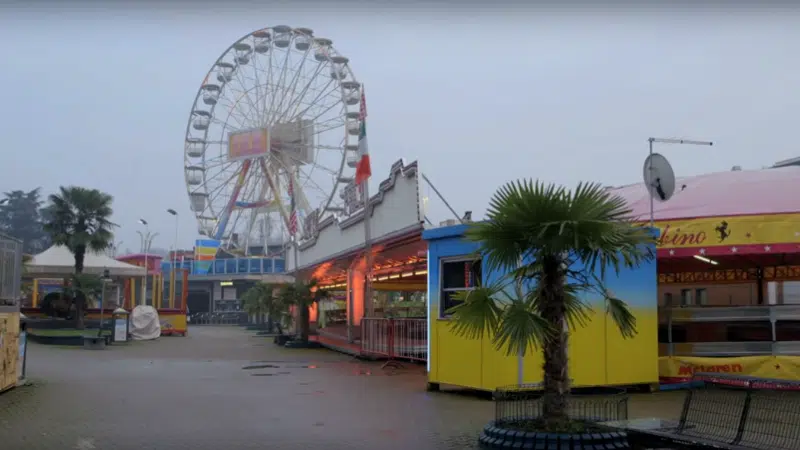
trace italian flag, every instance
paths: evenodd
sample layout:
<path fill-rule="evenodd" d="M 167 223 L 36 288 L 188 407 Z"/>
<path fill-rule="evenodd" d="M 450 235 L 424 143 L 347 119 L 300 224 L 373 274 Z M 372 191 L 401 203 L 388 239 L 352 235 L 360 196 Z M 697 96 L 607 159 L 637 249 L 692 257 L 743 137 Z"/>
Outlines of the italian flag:
<path fill-rule="evenodd" d="M 371 175 L 371 169 L 366 132 L 366 103 L 364 90 L 362 86 L 362 92 L 360 106 L 360 115 L 359 113 L 360 126 L 357 155 L 358 157 L 356 169 L 355 182 L 356 184 L 360 184 L 368 179 Z"/>

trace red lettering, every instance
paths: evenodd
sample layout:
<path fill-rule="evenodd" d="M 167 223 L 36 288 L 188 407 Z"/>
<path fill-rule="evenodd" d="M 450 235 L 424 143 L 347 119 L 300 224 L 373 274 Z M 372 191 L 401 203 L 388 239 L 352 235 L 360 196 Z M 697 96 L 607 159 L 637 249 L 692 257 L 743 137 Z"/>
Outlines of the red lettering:
<path fill-rule="evenodd" d="M 690 376 L 696 373 L 743 373 L 743 368 L 741 364 L 730 364 L 708 365 L 701 365 L 681 364 L 678 369 L 678 376 Z"/>
<path fill-rule="evenodd" d="M 703 243 L 707 239 L 707 235 L 703 230 L 696 233 L 682 233 L 680 228 L 677 228 L 673 231 L 669 225 L 666 225 L 663 230 L 657 244 L 660 248 L 666 245 L 676 246 L 699 245 Z"/>

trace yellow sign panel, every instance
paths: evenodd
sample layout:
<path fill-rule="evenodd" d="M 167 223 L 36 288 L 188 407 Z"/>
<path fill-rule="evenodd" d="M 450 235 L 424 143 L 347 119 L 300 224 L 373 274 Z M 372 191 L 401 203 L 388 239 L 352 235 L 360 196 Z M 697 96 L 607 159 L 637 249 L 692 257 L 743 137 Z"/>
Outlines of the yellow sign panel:
<path fill-rule="evenodd" d="M 659 357 L 659 375 L 662 380 L 676 382 L 690 380 L 697 373 L 715 373 L 781 380 L 800 380 L 800 356 L 746 356 L 744 357 Z"/>
<path fill-rule="evenodd" d="M 777 214 L 773 215 L 702 218 L 684 220 L 655 222 L 661 233 L 658 243 L 658 248 L 684 248 L 720 246 L 753 245 L 759 245 L 781 243 L 800 243 L 800 214 Z"/>
<path fill-rule="evenodd" d="M 268 153 L 270 148 L 269 133 L 266 128 L 255 129 L 232 133 L 229 134 L 229 141 L 228 156 L 229 160 L 242 160 L 262 156 Z"/>

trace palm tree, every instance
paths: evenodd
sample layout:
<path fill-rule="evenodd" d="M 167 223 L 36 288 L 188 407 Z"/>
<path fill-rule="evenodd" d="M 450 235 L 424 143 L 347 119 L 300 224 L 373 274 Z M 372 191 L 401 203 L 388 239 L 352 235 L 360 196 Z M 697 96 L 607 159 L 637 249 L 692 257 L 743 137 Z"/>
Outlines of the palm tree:
<path fill-rule="evenodd" d="M 555 185 L 529 181 L 519 181 L 504 185 L 491 198 L 486 221 L 471 224 L 465 235 L 467 239 L 478 243 L 480 256 L 485 264 L 485 273 L 508 273 L 497 282 L 461 293 L 462 303 L 452 308 L 453 328 L 457 334 L 471 338 L 490 336 L 496 348 L 510 355 L 524 356 L 535 349 L 543 349 L 543 373 L 542 422 L 537 425 L 548 431 L 560 431 L 569 428 L 568 405 L 569 382 L 567 353 L 569 329 L 583 326 L 590 318 L 591 308 L 580 297 L 588 291 L 598 292 L 605 300 L 606 310 L 626 339 L 636 334 L 635 318 L 625 303 L 606 290 L 602 281 L 606 272 L 635 267 L 653 258 L 655 237 L 648 228 L 638 226 L 630 220 L 631 212 L 624 201 L 598 184 L 580 184 L 572 191 Z"/>
<path fill-rule="evenodd" d="M 328 297 L 328 292 L 319 288 L 317 281 L 313 278 L 308 281 L 296 280 L 295 283 L 287 285 L 281 290 L 280 297 L 284 304 L 295 306 L 298 311 L 298 320 L 297 324 L 299 341 L 307 342 L 310 334 L 310 313 L 309 308 L 319 301 Z"/>
<path fill-rule="evenodd" d="M 62 186 L 58 194 L 51 194 L 49 198 L 48 213 L 44 228 L 50 235 L 54 244 L 67 246 L 74 255 L 74 273 L 78 275 L 83 273 L 85 256 L 88 251 L 99 252 L 104 251 L 113 240 L 112 228 L 116 226 L 109 219 L 113 213 L 112 204 L 112 196 L 95 189 L 90 189 L 74 186 L 66 187 Z M 80 284 L 81 278 L 75 276 L 72 280 L 75 294 L 74 299 L 76 311 L 76 328 L 80 329 L 84 328 L 83 315 L 86 297 Z"/>
<path fill-rule="evenodd" d="M 272 331 L 273 325 L 277 325 L 280 334 L 282 332 L 281 325 L 286 319 L 288 315 L 288 309 L 280 297 L 276 294 L 277 286 L 269 283 L 259 282 L 246 291 L 242 298 L 242 305 L 245 312 L 249 315 L 258 317 L 260 325 L 264 316 L 266 316 L 268 321 L 268 329 Z"/>

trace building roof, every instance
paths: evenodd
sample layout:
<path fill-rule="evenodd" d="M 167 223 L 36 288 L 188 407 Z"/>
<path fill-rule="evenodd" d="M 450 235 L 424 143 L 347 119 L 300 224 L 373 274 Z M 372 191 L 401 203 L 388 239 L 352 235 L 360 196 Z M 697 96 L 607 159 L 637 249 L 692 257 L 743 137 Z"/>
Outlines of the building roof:
<path fill-rule="evenodd" d="M 756 215 L 800 212 L 800 165 L 758 170 L 748 170 L 721 172 L 680 178 L 676 179 L 676 192 L 668 202 L 654 201 L 654 220 L 669 220 L 708 217 L 743 215 Z M 647 191 L 643 182 L 611 189 L 625 199 L 633 210 L 634 218 L 645 220 L 649 219 L 650 201 Z"/>
<path fill-rule="evenodd" d="M 26 264 L 27 274 L 37 276 L 52 276 L 69 274 L 73 272 L 74 262 L 74 255 L 67 247 L 55 245 L 36 255 Z M 87 251 L 84 261 L 84 272 L 102 276 L 104 270 L 108 268 L 110 276 L 145 276 L 145 268 L 118 261 L 104 254 Z"/>

